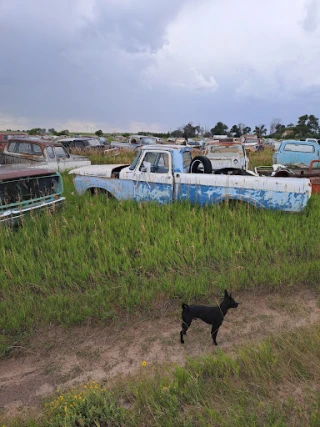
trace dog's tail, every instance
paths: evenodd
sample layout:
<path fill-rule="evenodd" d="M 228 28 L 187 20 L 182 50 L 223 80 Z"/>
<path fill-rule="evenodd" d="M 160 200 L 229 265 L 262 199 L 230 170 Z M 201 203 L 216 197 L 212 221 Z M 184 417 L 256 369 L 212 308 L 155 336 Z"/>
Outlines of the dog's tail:
<path fill-rule="evenodd" d="M 187 304 L 183 303 L 182 304 L 182 309 L 183 311 L 187 311 L 188 313 L 189 309 L 189 306 Z"/>

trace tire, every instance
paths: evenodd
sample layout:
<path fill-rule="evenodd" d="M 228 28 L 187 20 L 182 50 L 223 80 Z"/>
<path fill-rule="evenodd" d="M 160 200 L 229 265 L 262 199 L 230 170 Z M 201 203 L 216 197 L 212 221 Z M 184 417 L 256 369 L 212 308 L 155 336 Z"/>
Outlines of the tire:
<path fill-rule="evenodd" d="M 196 156 L 191 162 L 189 170 L 190 173 L 199 173 L 212 174 L 212 166 L 211 162 L 207 157 L 203 156 Z"/>
<path fill-rule="evenodd" d="M 283 170 L 279 170 L 281 171 L 274 172 L 276 173 L 272 176 L 277 177 L 290 177 L 290 175 L 289 171 Z"/>
<path fill-rule="evenodd" d="M 229 175 L 246 176 L 253 176 L 245 170 L 238 168 L 233 168 L 229 167 L 231 168 L 223 168 L 215 170 L 213 173 L 218 175 L 220 174 L 225 175 Z"/>

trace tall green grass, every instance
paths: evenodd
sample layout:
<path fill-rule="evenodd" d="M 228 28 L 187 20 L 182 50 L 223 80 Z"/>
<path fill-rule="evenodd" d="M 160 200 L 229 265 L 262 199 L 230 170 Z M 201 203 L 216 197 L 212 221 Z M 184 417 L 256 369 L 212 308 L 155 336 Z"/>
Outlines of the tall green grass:
<path fill-rule="evenodd" d="M 85 195 L 80 197 L 75 193 L 71 176 L 64 175 L 66 202 L 64 209 L 52 215 L 48 213 L 27 218 L 23 226 L 16 230 L 0 228 L 0 258 L 1 262 L 0 279 L 0 352 L 9 348 L 18 335 L 37 326 L 52 323 L 72 325 L 88 320 L 115 319 L 122 310 L 148 310 L 156 306 L 159 299 L 206 299 L 226 288 L 234 290 L 251 288 L 259 286 L 274 287 L 301 285 L 318 285 L 320 269 L 318 226 L 320 219 L 320 197 L 313 196 L 306 210 L 300 214 L 289 214 L 256 209 L 245 205 L 231 207 L 227 205 L 202 208 L 185 203 L 162 206 L 155 204 L 137 204 L 133 202 L 120 202 L 100 196 Z"/>
<path fill-rule="evenodd" d="M 238 350 L 235 356 L 231 357 L 220 351 L 214 354 L 188 360 L 186 367 L 178 367 L 168 372 L 162 368 L 150 375 L 148 363 L 141 367 L 139 378 L 127 379 L 125 383 L 119 383 L 111 389 L 106 389 L 95 383 L 85 385 L 79 389 L 59 394 L 45 405 L 43 416 L 39 419 L 11 421 L 10 426 L 40 427 L 83 426 L 124 426 L 128 427 L 155 426 L 161 427 L 208 426 L 230 427 L 259 426 L 299 426 L 318 427 L 320 423 L 320 330 L 319 324 L 293 332 L 270 338 L 255 346 L 251 345 Z"/>

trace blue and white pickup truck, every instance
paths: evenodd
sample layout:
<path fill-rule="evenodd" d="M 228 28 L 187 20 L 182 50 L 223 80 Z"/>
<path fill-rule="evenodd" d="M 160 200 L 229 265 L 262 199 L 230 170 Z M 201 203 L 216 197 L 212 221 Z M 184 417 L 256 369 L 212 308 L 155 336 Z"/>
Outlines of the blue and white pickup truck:
<path fill-rule="evenodd" d="M 242 201 L 261 208 L 294 212 L 300 212 L 306 206 L 311 194 L 310 179 L 280 178 L 272 178 L 239 174 L 232 175 L 232 170 L 223 175 L 218 171 L 212 172 L 212 167 L 209 159 L 203 156 L 198 156 L 192 159 L 190 148 L 183 146 L 155 145 L 142 147 L 131 165 L 100 165 L 84 167 L 72 170 L 68 173 L 75 175 L 74 181 L 75 189 L 79 194 L 83 194 L 87 191 L 96 192 L 103 192 L 119 200 L 154 201 L 161 203 L 169 203 L 173 201 L 188 201 L 202 205 L 217 204 L 226 200 Z"/>

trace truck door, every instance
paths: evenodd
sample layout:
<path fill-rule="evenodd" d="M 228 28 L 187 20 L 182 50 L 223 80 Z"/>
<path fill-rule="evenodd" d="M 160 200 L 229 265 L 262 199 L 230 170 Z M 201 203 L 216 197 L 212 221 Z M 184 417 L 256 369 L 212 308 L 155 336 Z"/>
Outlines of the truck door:
<path fill-rule="evenodd" d="M 134 199 L 137 201 L 156 201 L 159 203 L 168 203 L 172 201 L 173 197 L 173 185 L 172 162 L 170 154 L 166 151 L 152 151 L 150 150 L 145 153 L 139 164 L 134 177 Z"/>

